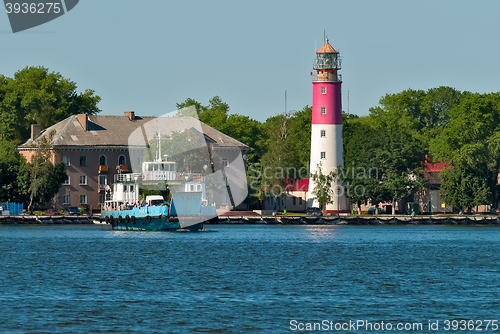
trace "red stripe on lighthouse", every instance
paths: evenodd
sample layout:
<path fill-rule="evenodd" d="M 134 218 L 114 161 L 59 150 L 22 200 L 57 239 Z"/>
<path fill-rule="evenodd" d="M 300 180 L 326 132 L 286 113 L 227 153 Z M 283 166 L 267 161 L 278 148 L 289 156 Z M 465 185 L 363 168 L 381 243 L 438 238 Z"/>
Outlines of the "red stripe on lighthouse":
<path fill-rule="evenodd" d="M 312 124 L 342 124 L 342 115 L 341 92 L 341 82 L 321 82 L 313 82 L 313 95 L 312 118 Z M 322 87 L 326 87 L 326 93 L 322 95 Z M 325 114 L 322 114 L 322 108 L 325 108 Z"/>

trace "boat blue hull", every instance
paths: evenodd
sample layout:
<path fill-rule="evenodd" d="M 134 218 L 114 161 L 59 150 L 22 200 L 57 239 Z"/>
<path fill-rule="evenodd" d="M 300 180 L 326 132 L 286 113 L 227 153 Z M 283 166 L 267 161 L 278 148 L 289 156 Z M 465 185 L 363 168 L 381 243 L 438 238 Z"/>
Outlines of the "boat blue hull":
<path fill-rule="evenodd" d="M 101 213 L 101 219 L 111 224 L 114 230 L 150 231 L 173 230 L 177 230 L 182 228 L 182 226 L 178 219 L 170 214 L 168 207 L 164 206 L 154 206 L 148 207 L 133 208 L 129 210 L 103 210 Z M 186 227 L 190 230 L 198 230 L 203 228 L 202 222 Z M 199 221 L 199 217 L 191 217 L 195 222 Z M 190 219 L 190 217 L 183 217 L 182 220 Z"/>

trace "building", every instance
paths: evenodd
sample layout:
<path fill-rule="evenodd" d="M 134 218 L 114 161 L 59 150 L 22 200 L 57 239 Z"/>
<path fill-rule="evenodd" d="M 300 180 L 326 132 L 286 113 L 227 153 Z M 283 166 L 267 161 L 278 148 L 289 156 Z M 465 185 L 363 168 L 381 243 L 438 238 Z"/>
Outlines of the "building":
<path fill-rule="evenodd" d="M 250 148 L 246 145 L 222 133 L 192 117 L 142 117 L 136 116 L 134 111 L 130 111 L 121 116 L 97 116 L 82 114 L 71 116 L 40 132 L 40 125 L 32 125 L 32 137 L 26 142 L 18 146 L 19 151 L 29 161 L 31 156 L 34 152 L 32 146 L 38 139 L 53 133 L 52 142 L 53 155 L 52 162 L 57 163 L 61 161 L 66 163 L 68 179 L 61 187 L 52 204 L 57 208 L 64 208 L 68 206 L 91 207 L 94 211 L 98 211 L 105 200 L 106 185 L 111 187 L 117 175 L 140 169 L 143 161 L 143 153 L 150 140 L 159 132 L 165 136 L 192 128 L 203 136 L 211 156 L 218 156 L 224 169 L 229 169 L 230 164 L 238 161 L 238 157 L 246 158 L 246 153 Z M 220 204 L 231 206 L 232 202 L 232 198 L 220 198 Z M 228 188 L 231 180 L 225 179 Z"/>
<path fill-rule="evenodd" d="M 327 39 L 325 44 L 316 52 L 316 58 L 313 62 L 313 68 L 316 72 L 313 76 L 312 130 L 311 135 L 310 175 L 314 174 L 318 169 L 318 165 L 321 164 L 322 172 L 326 174 L 337 169 L 338 166 L 343 166 L 343 152 L 341 86 L 342 82 L 342 77 L 338 72 L 341 68 L 341 62 L 339 53 L 330 45 Z M 335 182 L 332 186 L 336 193 L 333 204 L 327 204 L 326 211 L 330 213 L 339 211 L 344 212 L 348 212 L 348 204 L 342 187 Z M 312 193 L 315 185 L 311 178 L 309 182 L 308 201 L 308 206 L 319 206 Z"/>

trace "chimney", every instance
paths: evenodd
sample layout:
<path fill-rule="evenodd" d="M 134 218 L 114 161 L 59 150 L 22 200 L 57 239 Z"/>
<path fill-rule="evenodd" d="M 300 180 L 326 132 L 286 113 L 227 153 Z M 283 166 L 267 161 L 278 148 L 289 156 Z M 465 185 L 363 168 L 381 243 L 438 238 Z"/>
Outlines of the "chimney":
<path fill-rule="evenodd" d="M 134 121 L 135 119 L 135 112 L 133 111 L 127 111 L 123 113 L 126 117 L 127 115 L 130 121 Z"/>
<path fill-rule="evenodd" d="M 88 123 L 87 114 L 78 114 L 77 117 L 77 119 L 80 124 L 84 130 L 84 131 L 88 131 Z"/>
<path fill-rule="evenodd" d="M 31 127 L 31 140 L 33 141 L 38 137 L 40 136 L 41 130 L 41 125 L 37 124 L 32 124 Z"/>

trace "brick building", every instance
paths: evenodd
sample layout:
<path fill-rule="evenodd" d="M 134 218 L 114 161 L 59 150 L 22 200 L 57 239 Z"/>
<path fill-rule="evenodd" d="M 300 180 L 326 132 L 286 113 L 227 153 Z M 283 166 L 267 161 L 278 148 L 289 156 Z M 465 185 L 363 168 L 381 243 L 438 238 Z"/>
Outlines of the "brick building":
<path fill-rule="evenodd" d="M 26 142 L 18 146 L 19 151 L 29 161 L 33 151 L 32 146 L 38 139 L 53 133 L 52 142 L 53 155 L 52 162 L 57 163 L 61 161 L 66 162 L 68 179 L 61 187 L 50 206 L 58 208 L 64 208 L 68 206 L 92 207 L 96 212 L 104 202 L 106 185 L 112 186 L 116 174 L 140 170 L 142 161 L 142 153 L 150 140 L 159 132 L 164 136 L 168 136 L 175 132 L 193 128 L 200 132 L 203 136 L 210 152 L 215 152 L 222 160 L 222 164 L 226 166 L 240 156 L 246 159 L 246 153 L 250 148 L 246 145 L 222 133 L 192 117 L 139 117 L 132 112 L 125 112 L 123 116 L 97 116 L 82 114 L 71 116 L 42 131 L 38 125 L 32 125 L 32 137 Z M 139 140 L 135 142 L 130 141 L 134 134 L 139 134 Z M 229 199 L 221 199 L 221 203 L 231 204 Z"/>

